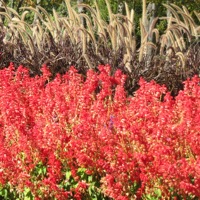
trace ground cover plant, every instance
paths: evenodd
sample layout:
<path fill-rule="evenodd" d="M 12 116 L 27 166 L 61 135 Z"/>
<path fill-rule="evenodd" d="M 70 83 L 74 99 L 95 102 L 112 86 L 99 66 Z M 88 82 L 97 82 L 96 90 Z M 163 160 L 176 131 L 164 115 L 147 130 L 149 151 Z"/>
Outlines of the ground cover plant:
<path fill-rule="evenodd" d="M 30 77 L 27 69 L 20 66 L 16 70 L 11 62 L 10 67 L 0 70 L 0 196 L 5 199 L 114 199 L 118 200 L 139 199 L 198 199 L 200 195 L 200 137 L 199 133 L 200 127 L 200 79 L 196 76 L 184 82 L 184 89 L 174 99 L 164 86 L 160 86 L 153 81 L 147 82 L 141 78 L 139 82 L 140 87 L 132 96 L 128 96 L 124 88 L 126 76 L 118 70 L 112 75 L 110 66 L 100 64 L 98 73 L 89 69 L 85 78 L 73 67 L 63 76 L 58 74 L 54 80 L 50 81 L 50 72 L 45 64 L 42 69 L 43 76 Z"/>

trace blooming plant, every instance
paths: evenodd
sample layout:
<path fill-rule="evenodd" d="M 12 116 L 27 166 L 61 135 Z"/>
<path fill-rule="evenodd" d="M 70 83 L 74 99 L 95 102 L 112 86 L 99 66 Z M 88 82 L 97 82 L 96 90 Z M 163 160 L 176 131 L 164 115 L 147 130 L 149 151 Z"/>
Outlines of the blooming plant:
<path fill-rule="evenodd" d="M 184 90 L 174 99 L 170 96 L 165 87 L 159 85 L 152 81 L 148 83 L 141 78 L 139 83 L 141 88 L 131 96 L 127 97 L 124 85 L 126 78 L 119 69 L 112 77 L 109 66 L 99 66 L 99 74 L 89 69 L 86 80 L 72 67 L 64 76 L 58 75 L 53 81 L 49 81 L 50 74 L 45 64 L 42 69 L 43 76 L 30 77 L 28 70 L 20 66 L 15 70 L 12 62 L 9 67 L 0 71 L 0 196 L 6 199 L 84 199 L 114 199 L 118 200 L 139 199 L 166 199 L 173 198 L 194 199 L 200 197 L 200 117 L 200 79 L 196 76 L 192 79 L 186 81 Z"/>

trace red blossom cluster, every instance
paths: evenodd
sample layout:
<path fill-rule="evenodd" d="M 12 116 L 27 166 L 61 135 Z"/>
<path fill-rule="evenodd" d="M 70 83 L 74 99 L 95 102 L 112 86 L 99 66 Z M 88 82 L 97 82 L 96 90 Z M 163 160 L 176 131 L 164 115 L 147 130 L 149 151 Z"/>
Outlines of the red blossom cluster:
<path fill-rule="evenodd" d="M 49 81 L 50 73 L 45 65 L 42 69 L 43 75 L 31 78 L 27 70 L 20 65 L 16 71 L 11 63 L 9 67 L 0 71 L 0 183 L 3 188 L 7 183 L 18 192 L 23 192 L 25 188 L 29 188 L 35 199 L 44 199 L 55 198 L 60 200 L 69 198 L 82 199 L 90 184 L 80 178 L 77 172 L 79 168 L 85 168 L 87 174 L 97 178 L 100 184 L 99 189 L 104 196 L 118 200 L 139 199 L 143 198 L 147 195 L 156 196 L 156 191 L 160 191 L 163 199 L 178 196 L 184 198 L 200 197 L 200 89 L 198 76 L 186 81 L 184 90 L 174 99 L 170 96 L 165 87 L 159 85 L 152 81 L 148 83 L 141 78 L 139 83 L 141 88 L 131 96 L 127 97 L 124 87 L 126 77 L 119 70 L 111 77 L 110 66 L 99 66 L 99 74 L 89 69 L 86 80 L 72 67 L 64 76 L 58 75 L 53 81 Z M 68 169 L 72 175 L 78 186 L 69 190 L 64 186 L 68 181 L 65 175 Z M 36 169 L 43 169 L 42 172 Z"/>

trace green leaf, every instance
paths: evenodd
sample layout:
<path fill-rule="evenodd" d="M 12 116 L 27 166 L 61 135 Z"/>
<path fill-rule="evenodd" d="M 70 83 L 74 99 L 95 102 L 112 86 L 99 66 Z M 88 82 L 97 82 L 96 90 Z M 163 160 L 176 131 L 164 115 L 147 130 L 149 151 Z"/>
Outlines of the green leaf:
<path fill-rule="evenodd" d="M 88 182 L 90 182 L 90 184 L 93 180 L 93 176 L 91 175 L 89 176 L 88 177 Z"/>
<path fill-rule="evenodd" d="M 30 188 L 25 188 L 23 193 L 24 195 L 24 200 L 33 200 L 34 199 L 32 194 Z"/>
<path fill-rule="evenodd" d="M 0 192 L 0 196 L 3 196 L 6 200 L 8 196 L 8 192 L 7 189 L 3 188 Z"/>
<path fill-rule="evenodd" d="M 71 171 L 67 171 L 66 174 L 66 179 L 69 180 L 71 176 Z"/>
<path fill-rule="evenodd" d="M 162 195 L 162 193 L 160 189 L 156 189 L 155 192 L 155 194 L 158 196 L 156 197 L 161 197 Z"/>

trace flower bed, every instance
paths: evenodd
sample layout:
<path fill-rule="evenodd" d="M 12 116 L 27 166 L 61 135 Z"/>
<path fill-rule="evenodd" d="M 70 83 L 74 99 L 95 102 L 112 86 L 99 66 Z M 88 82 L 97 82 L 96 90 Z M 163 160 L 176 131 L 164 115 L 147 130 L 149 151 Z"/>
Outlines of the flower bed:
<path fill-rule="evenodd" d="M 198 76 L 186 81 L 184 89 L 174 100 L 164 86 L 160 86 L 154 82 L 147 83 L 141 78 L 139 83 L 141 88 L 135 92 L 133 96 L 127 97 L 123 86 L 126 78 L 119 70 L 111 77 L 109 66 L 99 66 L 99 73 L 89 70 L 85 79 L 73 67 L 63 76 L 58 75 L 53 81 L 49 81 L 50 74 L 46 66 L 42 66 L 43 76 L 31 78 L 27 70 L 21 66 L 15 71 L 11 63 L 9 68 L 0 71 L 0 196 L 5 198 L 54 199 L 112 199 L 121 200 L 136 199 L 183 198 L 192 199 L 200 197 L 200 89 Z"/>

